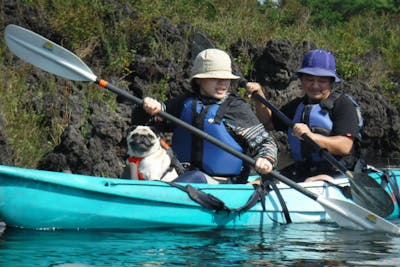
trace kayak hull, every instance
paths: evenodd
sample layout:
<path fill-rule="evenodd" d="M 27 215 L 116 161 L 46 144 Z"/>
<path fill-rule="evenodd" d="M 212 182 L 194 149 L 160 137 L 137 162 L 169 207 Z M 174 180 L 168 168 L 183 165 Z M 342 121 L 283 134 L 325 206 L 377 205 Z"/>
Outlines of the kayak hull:
<path fill-rule="evenodd" d="M 8 227 L 13 227 L 44 230 L 69 229 L 77 230 L 96 229 L 133 229 L 171 227 L 265 227 L 286 223 L 285 214 L 275 192 L 271 191 L 265 197 L 265 209 L 260 201 L 247 211 L 234 212 L 247 202 L 254 192 L 254 187 L 250 185 L 234 184 L 190 184 L 196 189 L 211 195 L 220 200 L 228 207 L 231 211 L 216 211 L 205 208 L 191 199 L 187 192 L 163 182 L 155 181 L 139 181 L 111 178 L 103 178 L 83 175 L 28 169 L 6 166 L 0 166 L 0 217 Z M 280 192 L 287 206 L 292 222 L 296 223 L 317 222 L 330 222 L 331 220 L 323 207 L 315 201 L 285 185 L 279 183 Z M 328 198 L 347 200 L 339 190 L 322 182 L 300 184 L 315 193 Z M 347 179 L 337 179 L 337 183 L 342 186 L 347 185 Z M 398 206 L 394 211 L 398 213 Z"/>

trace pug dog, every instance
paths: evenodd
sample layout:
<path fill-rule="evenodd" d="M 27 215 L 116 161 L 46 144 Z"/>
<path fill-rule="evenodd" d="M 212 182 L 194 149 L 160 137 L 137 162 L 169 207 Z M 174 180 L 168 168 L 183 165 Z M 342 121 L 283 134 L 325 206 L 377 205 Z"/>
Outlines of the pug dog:
<path fill-rule="evenodd" d="M 137 174 L 138 176 L 145 180 L 160 180 L 169 182 L 178 177 L 178 172 L 172 165 L 172 161 L 171 157 L 165 148 L 160 143 L 161 139 L 149 126 L 137 126 L 134 130 L 129 133 L 127 137 L 128 153 L 131 170 L 131 179 L 135 179 Z M 139 163 L 132 164 L 135 159 Z M 137 169 L 135 170 L 135 165 Z"/>

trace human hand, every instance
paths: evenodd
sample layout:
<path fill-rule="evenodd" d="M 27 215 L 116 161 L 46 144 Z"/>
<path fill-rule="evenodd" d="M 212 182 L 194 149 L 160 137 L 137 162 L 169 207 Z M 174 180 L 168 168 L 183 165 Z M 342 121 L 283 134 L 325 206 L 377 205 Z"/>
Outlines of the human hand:
<path fill-rule="evenodd" d="M 309 135 L 307 136 L 311 137 L 312 133 L 310 129 L 306 124 L 302 123 L 295 123 L 293 127 L 293 135 L 300 138 L 304 135 Z"/>
<path fill-rule="evenodd" d="M 145 97 L 143 100 L 143 108 L 148 114 L 153 115 L 154 115 L 158 113 L 162 110 L 162 106 L 160 102 L 155 99 L 149 97 Z"/>
<path fill-rule="evenodd" d="M 251 98 L 251 97 L 253 93 L 257 93 L 264 97 L 265 97 L 264 94 L 263 90 L 260 84 L 256 82 L 247 82 L 245 88 L 247 92 L 249 98 Z"/>
<path fill-rule="evenodd" d="M 266 174 L 270 173 L 273 169 L 273 165 L 272 164 L 268 159 L 261 157 L 257 159 L 255 163 L 255 169 L 258 173 L 262 174 Z"/>

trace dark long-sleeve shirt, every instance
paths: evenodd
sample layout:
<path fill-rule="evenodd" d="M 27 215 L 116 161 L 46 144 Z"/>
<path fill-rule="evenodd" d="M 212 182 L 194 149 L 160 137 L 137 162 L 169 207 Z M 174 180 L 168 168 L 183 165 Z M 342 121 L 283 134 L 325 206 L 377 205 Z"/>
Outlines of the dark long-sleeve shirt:
<path fill-rule="evenodd" d="M 223 116 L 223 122 L 226 128 L 231 135 L 246 152 L 250 156 L 254 158 L 263 157 L 267 158 L 273 165 L 276 163 L 278 150 L 277 145 L 272 134 L 265 130 L 265 129 L 253 111 L 250 105 L 237 95 L 233 94 L 227 96 L 231 98 L 229 106 Z M 170 114 L 179 118 L 182 112 L 184 101 L 192 95 L 182 95 L 165 102 L 165 111 Z M 138 106 L 134 110 L 132 116 L 132 122 L 137 125 L 142 124 L 146 124 L 151 119 L 150 115 L 146 114 L 142 108 Z M 204 105 L 210 104 L 214 104 L 218 102 L 226 101 L 227 98 L 221 100 L 210 98 L 200 97 L 200 99 Z M 170 122 L 166 122 L 164 121 L 162 125 L 158 124 L 159 129 L 162 131 L 173 131 L 174 127 Z"/>

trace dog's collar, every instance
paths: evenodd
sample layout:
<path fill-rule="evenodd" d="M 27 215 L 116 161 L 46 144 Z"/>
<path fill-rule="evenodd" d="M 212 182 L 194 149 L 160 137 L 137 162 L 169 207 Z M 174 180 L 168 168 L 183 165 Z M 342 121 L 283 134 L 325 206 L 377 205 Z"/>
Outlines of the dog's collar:
<path fill-rule="evenodd" d="M 141 161 L 144 158 L 135 157 L 131 157 L 131 156 L 127 159 L 129 163 L 132 163 L 136 165 L 137 171 L 137 176 L 139 180 L 145 180 L 144 176 L 139 171 L 139 165 Z M 171 163 L 170 165 L 163 174 L 160 179 L 161 181 L 166 175 L 166 174 L 173 170 L 173 167 Z M 172 161 L 171 162 L 172 164 Z"/>
<path fill-rule="evenodd" d="M 128 157 L 128 159 L 127 159 L 129 163 L 134 163 L 136 165 L 137 169 L 137 176 L 139 180 L 145 180 L 143 176 L 139 171 L 138 169 L 139 167 L 140 161 L 144 158 L 134 157 Z"/>

